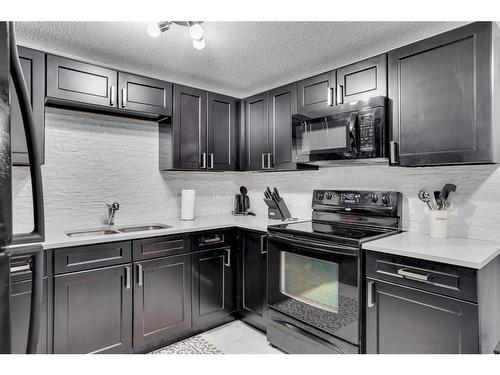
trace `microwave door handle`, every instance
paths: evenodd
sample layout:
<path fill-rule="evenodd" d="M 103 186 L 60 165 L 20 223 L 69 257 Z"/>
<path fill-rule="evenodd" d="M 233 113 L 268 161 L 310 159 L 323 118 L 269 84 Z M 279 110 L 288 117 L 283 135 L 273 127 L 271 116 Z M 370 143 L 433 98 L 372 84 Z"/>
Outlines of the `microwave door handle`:
<path fill-rule="evenodd" d="M 10 62 L 12 78 L 18 98 L 20 108 L 25 131 L 28 154 L 29 158 L 32 187 L 32 192 L 34 224 L 32 232 L 28 233 L 13 235 L 12 240 L 12 244 L 18 244 L 40 242 L 44 242 L 44 217 L 41 163 L 38 143 L 36 139 L 36 131 L 33 119 L 32 109 L 25 80 L 23 75 L 19 58 L 15 36 L 14 23 L 9 21 Z"/>
<path fill-rule="evenodd" d="M 348 142 L 347 149 L 349 153 L 355 157 L 359 156 L 358 155 L 357 134 L 356 124 L 357 120 L 357 115 L 353 113 L 350 117 L 348 127 Z"/>

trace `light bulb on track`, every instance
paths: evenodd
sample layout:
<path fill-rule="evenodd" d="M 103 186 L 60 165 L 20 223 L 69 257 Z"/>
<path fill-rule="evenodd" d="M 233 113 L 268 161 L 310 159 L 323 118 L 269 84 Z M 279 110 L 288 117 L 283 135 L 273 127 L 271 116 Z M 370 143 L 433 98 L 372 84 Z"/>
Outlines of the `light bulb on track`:
<path fill-rule="evenodd" d="M 202 39 L 198 40 L 193 40 L 193 47 L 198 50 L 200 50 L 204 48 L 205 46 L 205 41 L 203 37 Z"/>
<path fill-rule="evenodd" d="M 161 33 L 161 31 L 158 23 L 155 22 L 155 23 L 150 24 L 147 29 L 147 31 L 150 36 L 154 38 L 157 38 Z"/>
<path fill-rule="evenodd" d="M 204 34 L 204 30 L 202 26 L 198 23 L 192 23 L 189 27 L 189 32 L 193 40 L 197 40 L 198 41 L 202 39 Z"/>

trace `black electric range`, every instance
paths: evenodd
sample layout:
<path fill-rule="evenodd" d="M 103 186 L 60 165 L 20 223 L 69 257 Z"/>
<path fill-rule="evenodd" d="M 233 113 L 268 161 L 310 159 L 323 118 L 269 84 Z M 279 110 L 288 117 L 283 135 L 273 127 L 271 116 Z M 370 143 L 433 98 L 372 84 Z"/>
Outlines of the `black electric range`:
<path fill-rule="evenodd" d="M 402 196 L 399 192 L 317 190 L 313 192 L 311 221 L 282 223 L 268 227 L 268 307 L 270 321 L 267 333 L 269 342 L 288 353 L 359 353 L 362 347 L 362 315 L 361 302 L 363 293 L 361 285 L 362 269 L 362 259 L 360 252 L 362 243 L 398 233 L 401 229 Z"/>

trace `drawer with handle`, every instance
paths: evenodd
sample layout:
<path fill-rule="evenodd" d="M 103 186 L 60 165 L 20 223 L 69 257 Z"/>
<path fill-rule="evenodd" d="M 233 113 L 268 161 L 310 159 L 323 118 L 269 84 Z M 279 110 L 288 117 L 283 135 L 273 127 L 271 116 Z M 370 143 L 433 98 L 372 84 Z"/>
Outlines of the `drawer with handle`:
<path fill-rule="evenodd" d="M 184 234 L 180 235 L 175 235 L 158 237 L 136 240 L 133 241 L 133 255 L 134 261 L 146 259 L 152 259 L 167 256 L 178 255 L 190 252 L 191 247 L 190 244 L 190 238 L 188 234 Z"/>
<path fill-rule="evenodd" d="M 196 233 L 192 235 L 192 240 L 193 250 L 203 250 L 207 249 L 223 247 L 227 246 L 231 246 L 233 238 L 231 230 L 219 230 L 215 231 Z"/>
<path fill-rule="evenodd" d="M 131 241 L 123 241 L 121 242 L 103 243 L 99 244 L 68 248 L 58 249 L 54 250 L 54 274 L 60 274 L 97 268 L 116 265 L 131 262 L 132 257 L 131 250 Z"/>
<path fill-rule="evenodd" d="M 477 303 L 477 286 L 476 271 L 472 269 L 440 263 L 418 259 L 378 253 L 372 252 L 366 252 L 366 276 L 370 278 L 391 282 L 448 296 L 463 299 Z"/>
<path fill-rule="evenodd" d="M 30 280 L 32 279 L 32 269 L 31 258 L 26 256 L 20 256 L 18 257 L 12 257 L 10 261 L 10 274 L 11 282 L 16 282 Z M 43 277 L 47 277 L 47 252 L 44 252 L 43 257 Z"/>

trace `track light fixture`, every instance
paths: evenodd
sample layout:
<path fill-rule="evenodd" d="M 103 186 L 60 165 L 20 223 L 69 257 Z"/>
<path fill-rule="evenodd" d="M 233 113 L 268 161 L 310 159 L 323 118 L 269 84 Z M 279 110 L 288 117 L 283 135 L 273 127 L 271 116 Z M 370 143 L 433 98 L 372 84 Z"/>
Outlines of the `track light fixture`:
<path fill-rule="evenodd" d="M 204 21 L 159 21 L 161 22 L 156 22 L 149 25 L 147 31 L 150 36 L 155 38 L 160 36 L 163 32 L 168 31 L 173 23 L 179 26 L 188 27 L 189 33 L 192 39 L 192 44 L 194 48 L 200 50 L 204 48 L 206 44 L 204 37 L 204 30 L 201 24 Z"/>

